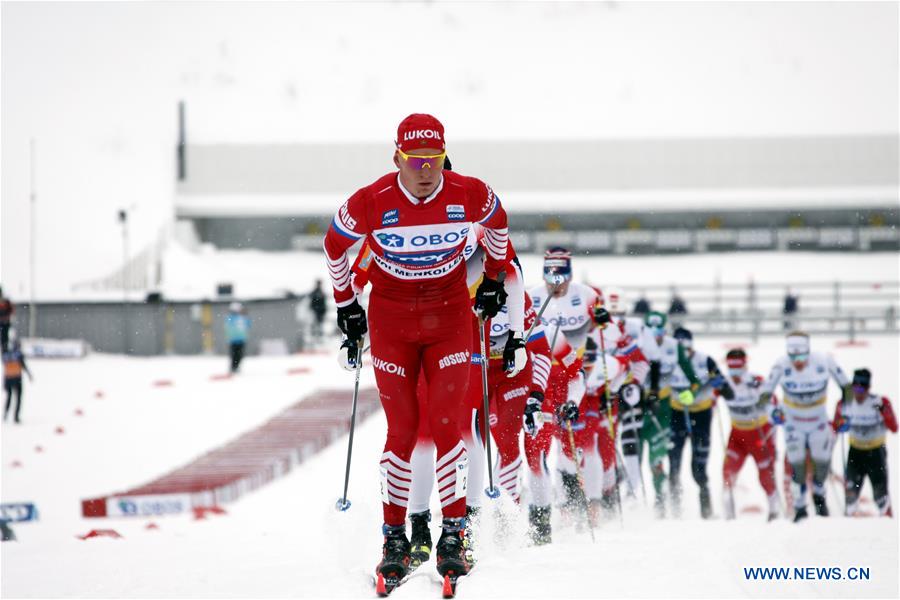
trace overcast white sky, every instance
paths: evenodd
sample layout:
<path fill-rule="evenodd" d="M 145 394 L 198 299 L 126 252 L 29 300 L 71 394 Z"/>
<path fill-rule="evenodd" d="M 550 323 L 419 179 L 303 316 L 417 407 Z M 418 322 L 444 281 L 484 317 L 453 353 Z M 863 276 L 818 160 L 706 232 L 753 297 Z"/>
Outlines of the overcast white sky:
<path fill-rule="evenodd" d="M 190 140 L 200 142 L 390 140 L 398 120 L 413 110 L 433 112 L 444 121 L 450 139 L 744 135 L 898 132 L 898 9 L 896 3 L 667 3 L 663 4 L 439 3 L 2 3 L 2 219 L 0 251 L 0 279 L 11 296 L 28 297 L 28 140 L 37 141 L 37 295 L 45 278 L 85 279 L 104 275 L 118 266 L 121 249 L 115 213 L 120 206 L 134 204 L 134 249 L 147 244 L 173 211 L 176 100 L 187 100 Z"/>

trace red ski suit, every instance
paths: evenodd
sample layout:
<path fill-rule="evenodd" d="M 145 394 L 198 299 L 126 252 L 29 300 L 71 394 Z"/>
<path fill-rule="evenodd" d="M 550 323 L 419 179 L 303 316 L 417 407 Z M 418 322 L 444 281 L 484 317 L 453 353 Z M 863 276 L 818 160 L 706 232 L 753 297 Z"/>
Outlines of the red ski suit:
<path fill-rule="evenodd" d="M 499 454 L 499 465 L 497 471 L 497 482 L 518 503 L 519 497 L 518 477 L 521 460 L 519 440 L 523 425 L 523 415 L 527 399 L 532 392 L 545 393 L 547 366 L 550 362 L 549 345 L 542 329 L 536 327 L 526 344 L 529 358 L 528 366 L 511 379 L 503 369 L 502 355 L 504 339 L 493 338 L 488 371 L 488 388 L 491 432 Z M 529 329 L 536 318 L 530 298 L 525 294 L 525 329 Z M 470 386 L 470 397 L 473 403 L 483 404 L 480 380 L 477 385 Z M 489 322 L 485 327 L 486 333 L 492 330 Z"/>
<path fill-rule="evenodd" d="M 368 325 L 377 386 L 389 428 L 380 465 L 384 522 L 388 525 L 404 524 L 411 478 L 410 457 L 415 444 L 419 413 L 415 387 L 421 368 L 427 377 L 429 423 L 437 451 L 436 476 L 444 517 L 464 517 L 467 457 L 460 433 L 472 354 L 471 311 L 463 253 L 468 231 L 478 222 L 485 228 L 486 275 L 495 279 L 505 263 L 507 248 L 507 217 L 495 193 L 480 180 L 445 170 L 439 187 L 427 199 L 417 199 L 403 189 L 396 171 L 357 191 L 339 208 L 325 237 L 324 248 L 337 306 L 346 306 L 356 299 L 346 250 L 365 237 L 372 262 L 368 273 L 372 286 L 368 310 Z"/>
<path fill-rule="evenodd" d="M 735 392 L 732 400 L 726 400 L 715 391 L 716 402 L 725 402 L 731 414 L 731 431 L 728 439 L 725 460 L 723 466 L 723 481 L 727 488 L 732 488 L 748 455 L 752 456 L 757 465 L 759 481 L 767 496 L 771 496 L 776 493 L 775 466 L 776 453 L 773 426 L 768 422 L 767 409 L 758 406 L 759 391 L 764 381 L 763 377 L 748 372 L 740 381 L 732 379 L 730 383 Z M 776 400 L 773 396 L 772 406 L 776 405 Z"/>

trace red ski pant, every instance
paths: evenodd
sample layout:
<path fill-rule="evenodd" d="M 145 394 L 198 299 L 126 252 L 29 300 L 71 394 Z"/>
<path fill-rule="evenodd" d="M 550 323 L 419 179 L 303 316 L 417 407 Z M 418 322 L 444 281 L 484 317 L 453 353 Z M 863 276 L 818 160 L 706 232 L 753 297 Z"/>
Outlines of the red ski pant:
<path fill-rule="evenodd" d="M 770 435 L 771 425 L 767 423 L 761 427 L 747 430 L 732 428 L 726 451 L 726 456 L 723 468 L 723 477 L 726 487 L 732 487 L 742 466 L 748 455 L 752 456 L 756 463 L 758 468 L 760 484 L 769 496 L 775 493 L 776 488 L 774 464 L 775 458 L 775 451 L 774 436 Z"/>
<path fill-rule="evenodd" d="M 545 474 L 545 462 L 554 437 L 560 429 L 556 419 L 556 409 L 566 401 L 568 389 L 569 378 L 564 369 L 557 365 L 552 365 L 548 378 L 544 402 L 542 403 L 543 423 L 535 437 L 526 434 L 524 443 L 527 462 L 531 471 L 537 475 Z M 566 439 L 565 444 L 569 444 Z"/>
<path fill-rule="evenodd" d="M 496 477 L 499 484 L 517 503 L 519 499 L 518 476 L 521 461 L 520 446 L 519 442 L 522 430 L 524 409 L 531 385 L 532 373 L 530 364 L 513 378 L 509 378 L 503 370 L 501 361 L 491 360 L 488 374 L 488 385 L 491 433 L 496 444 L 500 459 Z M 480 384 L 477 389 L 482 389 Z"/>
<path fill-rule="evenodd" d="M 585 437 L 585 441 L 580 444 L 576 436 L 576 445 L 584 451 L 596 449 L 601 459 L 604 470 L 614 468 L 616 463 L 615 435 L 617 427 L 617 409 L 613 400 L 613 407 L 608 415 L 605 409 L 600 410 L 600 401 L 605 391 L 601 387 L 597 394 L 586 394 L 579 406 L 580 418 L 585 420 L 585 430 L 591 433 Z M 612 420 L 612 434 L 610 430 L 609 420 L 610 416 Z"/>
<path fill-rule="evenodd" d="M 609 422 L 607 413 L 599 408 L 600 395 L 585 395 L 579 404 L 579 418 L 572 426 L 575 445 L 583 457 L 586 452 L 596 451 L 600 456 L 604 469 L 614 468 L 616 460 L 614 438 L 610 434 Z M 571 442 L 568 437 L 568 428 L 561 426 L 556 429 L 560 443 L 567 458 L 574 461 Z M 615 433 L 616 410 L 612 412 L 613 424 L 613 433 Z"/>
<path fill-rule="evenodd" d="M 465 413 L 472 347 L 471 306 L 465 288 L 458 293 L 437 301 L 400 300 L 371 293 L 368 316 L 373 366 L 380 397 L 388 425 L 387 437 L 380 465 L 384 522 L 389 525 L 402 525 L 405 520 L 411 480 L 410 460 L 419 427 L 419 406 L 416 389 L 420 368 L 424 371 L 427 387 L 426 403 L 429 428 L 437 451 L 435 474 L 444 517 L 463 517 L 465 513 L 465 495 L 467 468 L 467 456 L 460 432 Z"/>

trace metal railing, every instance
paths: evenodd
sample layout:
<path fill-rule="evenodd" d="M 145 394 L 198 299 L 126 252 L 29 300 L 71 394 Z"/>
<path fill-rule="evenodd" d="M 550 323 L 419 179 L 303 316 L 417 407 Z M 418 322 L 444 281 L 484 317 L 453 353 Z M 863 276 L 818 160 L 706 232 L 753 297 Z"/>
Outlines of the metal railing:
<path fill-rule="evenodd" d="M 853 312 L 838 315 L 825 313 L 818 314 L 798 313 L 791 315 L 774 314 L 763 312 L 738 314 L 735 310 L 722 314 L 702 314 L 672 315 L 671 320 L 672 326 L 684 326 L 691 330 L 695 335 L 717 337 L 748 337 L 755 341 L 764 336 L 782 336 L 791 331 L 799 329 L 811 335 L 842 335 L 850 342 L 855 342 L 860 335 L 887 335 L 900 333 L 898 326 L 897 311 L 889 308 L 883 311 Z"/>
<path fill-rule="evenodd" d="M 779 314 L 783 309 L 788 292 L 798 300 L 801 314 L 809 316 L 846 316 L 849 312 L 884 311 L 891 308 L 895 311 L 900 311 L 900 281 L 849 281 L 771 282 L 724 283 L 716 280 L 708 284 L 662 284 L 622 286 L 632 303 L 641 298 L 648 300 L 655 310 L 667 311 L 673 297 L 676 293 L 684 302 L 692 313 L 706 313 L 720 315 L 730 311 L 755 313 L 761 311 Z"/>

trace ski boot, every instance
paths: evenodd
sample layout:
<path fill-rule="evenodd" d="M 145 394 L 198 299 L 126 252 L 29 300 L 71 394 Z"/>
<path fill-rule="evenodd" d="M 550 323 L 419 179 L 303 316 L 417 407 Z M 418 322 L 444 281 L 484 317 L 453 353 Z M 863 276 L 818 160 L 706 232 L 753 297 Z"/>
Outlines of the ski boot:
<path fill-rule="evenodd" d="M 807 510 L 805 506 L 801 507 L 795 507 L 793 522 L 796 523 L 804 519 L 808 518 Z"/>
<path fill-rule="evenodd" d="M 700 493 L 701 517 L 704 519 L 710 519 L 713 515 L 710 492 L 707 486 L 700 487 Z"/>
<path fill-rule="evenodd" d="M 592 498 L 588 500 L 587 513 L 587 519 L 589 527 L 595 527 L 599 525 L 603 510 L 601 499 Z"/>
<path fill-rule="evenodd" d="M 456 582 L 458 578 L 467 574 L 472 566 L 465 557 L 465 536 L 466 518 L 444 518 L 442 533 L 436 545 L 436 556 L 437 570 L 443 579 L 443 589 L 445 598 L 451 597 L 455 594 Z"/>
<path fill-rule="evenodd" d="M 604 520 L 611 520 L 615 518 L 616 512 L 616 489 L 613 488 L 608 490 L 604 490 L 600 502 L 600 507 L 602 510 L 602 516 Z"/>
<path fill-rule="evenodd" d="M 431 516 L 430 509 L 426 511 L 409 515 L 409 519 L 411 524 L 411 536 L 410 540 L 411 548 L 411 557 L 410 568 L 413 569 L 417 568 L 424 562 L 429 560 L 432 547 L 432 539 L 429 527 Z"/>
<path fill-rule="evenodd" d="M 565 473 L 560 471 L 565 495 L 565 500 L 562 505 L 563 513 L 566 516 L 569 523 L 574 522 L 575 526 L 577 532 L 583 532 L 585 528 L 587 501 L 576 474 Z"/>
<path fill-rule="evenodd" d="M 506 546 L 510 540 L 511 532 L 514 527 L 514 518 L 505 506 L 500 503 L 496 503 L 493 510 L 494 532 L 494 542 L 498 548 L 502 548 Z M 517 510 L 516 516 L 519 515 Z"/>
<path fill-rule="evenodd" d="M 468 563 L 473 567 L 476 561 L 475 553 L 477 542 L 477 532 L 480 528 L 481 514 L 480 516 L 481 507 L 467 505 L 466 510 L 466 517 L 464 541 L 465 552 L 465 556 Z"/>
<path fill-rule="evenodd" d="M 670 482 L 671 506 L 671 514 L 673 518 L 681 518 L 682 514 L 681 499 L 682 487 L 681 489 L 680 481 L 676 479 L 672 479 Z"/>
<path fill-rule="evenodd" d="M 551 506 L 541 506 L 529 505 L 529 535 L 534 545 L 542 545 L 551 543 L 551 525 L 550 521 L 551 511 Z"/>
<path fill-rule="evenodd" d="M 655 495 L 654 504 L 653 508 L 655 517 L 658 519 L 665 519 L 666 515 L 665 500 L 664 496 L 660 494 Z"/>
<path fill-rule="evenodd" d="M 376 582 L 376 592 L 381 596 L 386 596 L 398 585 L 408 572 L 411 559 L 410 554 L 410 543 L 407 538 L 404 525 L 392 526 L 385 524 L 383 528 L 384 538 L 382 559 L 376 568 L 377 577 Z"/>
<path fill-rule="evenodd" d="M 768 496 L 768 502 L 769 506 L 768 510 L 767 521 L 771 522 L 779 518 L 781 510 L 780 499 L 777 493 L 773 493 L 772 495 Z"/>
<path fill-rule="evenodd" d="M 827 506 L 825 496 L 813 493 L 813 499 L 816 515 L 826 517 L 830 515 Z"/>

